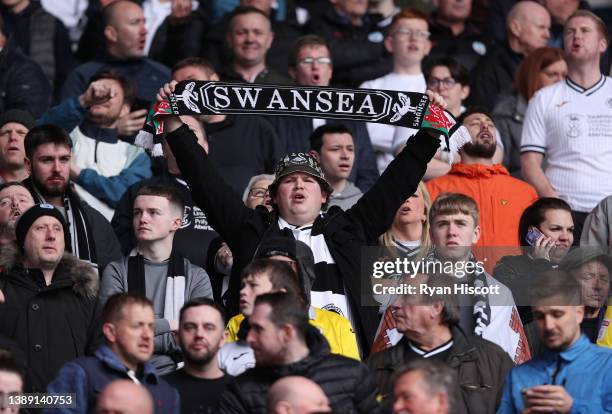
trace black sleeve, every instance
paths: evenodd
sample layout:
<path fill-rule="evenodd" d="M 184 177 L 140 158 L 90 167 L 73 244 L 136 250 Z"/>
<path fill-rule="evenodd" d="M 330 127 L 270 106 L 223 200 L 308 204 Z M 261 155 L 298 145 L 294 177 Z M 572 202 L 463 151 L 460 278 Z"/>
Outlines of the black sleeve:
<path fill-rule="evenodd" d="M 218 414 L 248 414 L 243 400 L 241 391 L 239 386 L 236 381 L 232 381 L 228 387 L 223 393 L 220 398 L 218 410 Z"/>
<path fill-rule="evenodd" d="M 176 159 L 183 176 L 190 188 L 194 202 L 205 214 L 212 227 L 219 233 L 232 249 L 242 241 L 242 223 L 254 212 L 245 206 L 238 194 L 227 184 L 210 161 L 205 151 L 197 142 L 196 135 L 184 124 L 179 128 L 165 137 Z"/>
<path fill-rule="evenodd" d="M 93 234 L 95 244 L 99 275 L 101 276 L 107 264 L 122 258 L 119 242 L 110 224 L 103 215 L 89 206 L 86 206 L 87 214 Z"/>
<path fill-rule="evenodd" d="M 379 405 L 376 398 L 376 385 L 368 367 L 363 364 L 359 364 L 360 366 L 357 375 L 357 386 L 355 390 L 354 400 L 354 404 L 357 409 L 357 412 L 361 414 L 372 414 L 379 413 L 380 406 Z"/>
<path fill-rule="evenodd" d="M 364 194 L 354 206 L 347 211 L 348 215 L 363 226 L 367 240 L 375 240 L 390 227 L 397 209 L 405 200 L 417 190 L 417 186 L 424 176 L 428 163 L 435 154 L 440 144 L 439 138 L 433 137 L 424 130 L 419 130 L 414 136 L 409 139 L 405 147 L 391 163 L 368 192 Z"/>
<path fill-rule="evenodd" d="M 365 123 L 355 123 L 353 126 L 355 146 L 356 151 L 355 158 L 355 164 L 353 168 L 355 171 L 355 177 L 354 184 L 363 192 L 367 192 L 374 184 L 379 177 L 379 174 L 375 155 Z"/>

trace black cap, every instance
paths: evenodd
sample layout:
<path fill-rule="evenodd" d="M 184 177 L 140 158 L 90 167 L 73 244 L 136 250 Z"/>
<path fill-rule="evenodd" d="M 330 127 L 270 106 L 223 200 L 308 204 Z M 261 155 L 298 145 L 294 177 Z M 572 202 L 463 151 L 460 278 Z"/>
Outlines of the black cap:
<path fill-rule="evenodd" d="M 17 109 L 10 109 L 2 114 L 0 117 L 0 128 L 9 122 L 13 122 L 18 123 L 24 126 L 29 130 L 35 126 L 35 120 L 33 116 L 28 112 L 23 110 Z"/>
<path fill-rule="evenodd" d="M 333 189 L 325 177 L 319 162 L 315 157 L 307 153 L 290 153 L 281 159 L 277 164 L 275 171 L 275 178 L 271 186 L 273 188 L 277 186 L 281 178 L 288 175 L 296 172 L 300 172 L 308 174 L 316 178 L 319 182 L 323 190 L 329 194 L 333 193 Z"/>
<path fill-rule="evenodd" d="M 23 254 L 24 248 L 25 238 L 32 224 L 39 218 L 43 216 L 50 216 L 56 218 L 61 223 L 64 233 L 65 245 L 67 249 L 69 245 L 69 235 L 66 222 L 61 212 L 52 205 L 43 203 L 44 204 L 36 204 L 24 212 L 17 220 L 15 231 L 16 242 L 19 249 Z"/>

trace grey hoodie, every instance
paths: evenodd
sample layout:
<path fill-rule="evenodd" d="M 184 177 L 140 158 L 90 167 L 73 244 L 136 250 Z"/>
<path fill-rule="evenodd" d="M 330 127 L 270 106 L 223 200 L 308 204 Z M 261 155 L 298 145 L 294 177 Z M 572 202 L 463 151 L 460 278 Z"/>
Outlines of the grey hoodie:
<path fill-rule="evenodd" d="M 334 206 L 338 206 L 344 210 L 351 208 L 361 197 L 363 195 L 362 191 L 351 182 L 347 181 L 345 188 L 339 192 L 333 192 L 330 197 L 329 207 Z"/>

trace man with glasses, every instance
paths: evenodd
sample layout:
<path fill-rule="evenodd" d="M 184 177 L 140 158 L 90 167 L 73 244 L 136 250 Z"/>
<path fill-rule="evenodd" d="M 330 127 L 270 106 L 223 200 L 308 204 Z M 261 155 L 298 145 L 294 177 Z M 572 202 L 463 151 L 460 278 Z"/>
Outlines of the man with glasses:
<path fill-rule="evenodd" d="M 362 83 L 361 88 L 405 91 L 425 93 L 426 86 L 425 79 L 421 69 L 421 63 L 430 51 L 431 47 L 428 28 L 427 16 L 418 10 L 404 9 L 403 11 L 395 15 L 384 43 L 386 48 L 393 56 L 393 71 L 379 78 Z M 393 139 L 396 127 L 389 125 L 370 123 L 366 125 L 373 146 L 376 153 L 379 172 L 383 172 L 396 153 L 400 150 L 407 137 L 414 134 L 417 130 L 410 130 L 402 129 L 403 142 L 398 139 L 397 147 L 393 147 Z"/>
<path fill-rule="evenodd" d="M 298 39 L 294 44 L 289 56 L 289 74 L 295 83 L 302 86 L 329 86 L 334 71 L 334 67 L 327 42 L 322 37 L 314 35 L 306 35 Z M 365 123 L 345 120 L 341 122 L 351 131 L 354 140 L 355 158 L 353 168 L 348 178 L 353 183 L 363 192 L 367 191 L 374 183 L 379 175 L 377 170 L 375 157 Z M 299 152 L 308 152 L 310 148 L 310 136 L 316 128 L 326 124 L 326 119 L 287 116 L 283 117 L 269 117 L 279 137 L 286 145 L 284 153 Z"/>

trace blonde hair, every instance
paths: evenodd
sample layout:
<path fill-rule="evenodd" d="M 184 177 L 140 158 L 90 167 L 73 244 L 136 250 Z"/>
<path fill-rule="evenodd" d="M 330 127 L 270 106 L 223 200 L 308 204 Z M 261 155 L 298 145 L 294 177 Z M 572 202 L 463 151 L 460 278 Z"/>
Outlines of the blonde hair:
<path fill-rule="evenodd" d="M 444 215 L 465 214 L 471 216 L 474 221 L 474 225 L 477 226 L 479 222 L 479 211 L 476 201 L 472 198 L 466 195 L 459 193 L 441 193 L 432 205 L 429 214 L 429 222 L 432 223 L 437 216 Z"/>
<path fill-rule="evenodd" d="M 429 212 L 432 205 L 431 198 L 425 184 L 421 181 L 418 186 L 417 190 L 420 194 L 423 200 L 425 220 L 423 221 L 423 225 L 421 239 L 421 245 L 417 257 L 424 257 L 431 246 L 431 241 L 429 231 Z M 379 237 L 378 241 L 380 246 L 393 247 L 396 245 L 393 243 L 392 226 L 386 232 Z M 396 249 L 392 249 L 392 253 L 393 255 Z"/>

